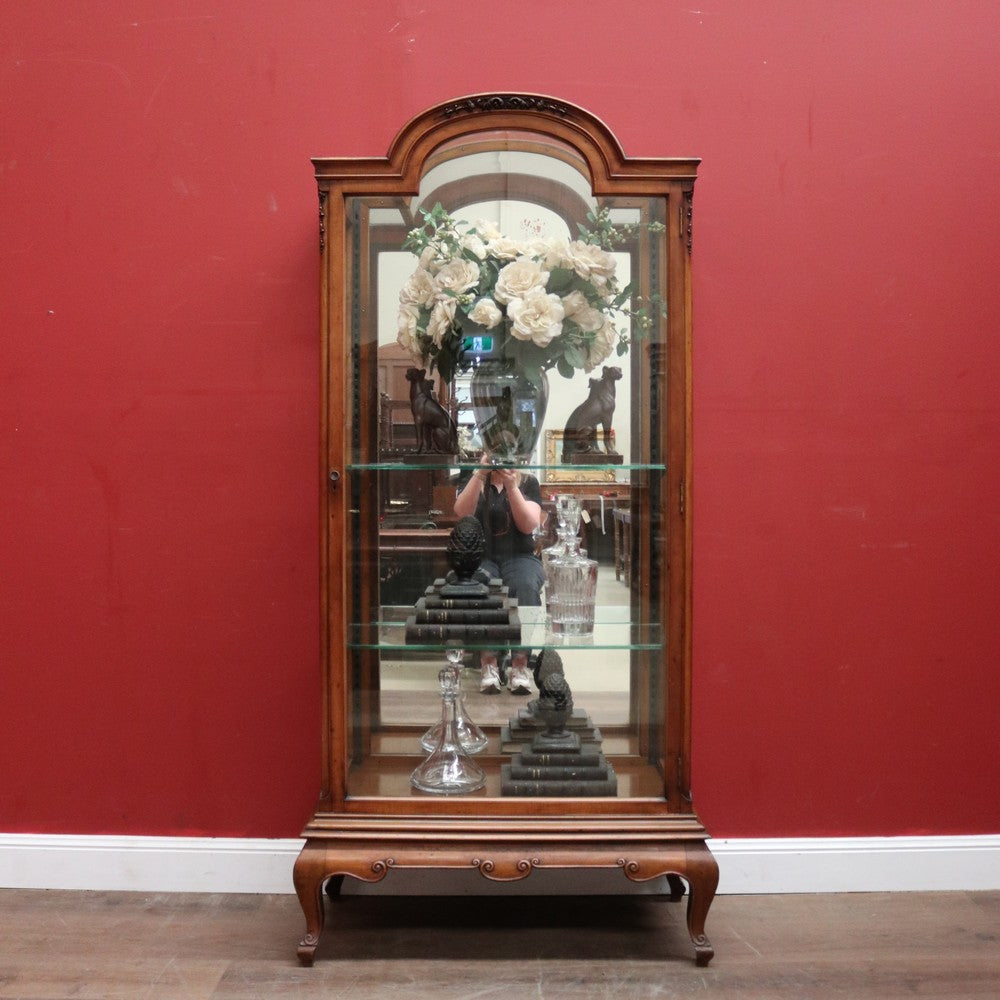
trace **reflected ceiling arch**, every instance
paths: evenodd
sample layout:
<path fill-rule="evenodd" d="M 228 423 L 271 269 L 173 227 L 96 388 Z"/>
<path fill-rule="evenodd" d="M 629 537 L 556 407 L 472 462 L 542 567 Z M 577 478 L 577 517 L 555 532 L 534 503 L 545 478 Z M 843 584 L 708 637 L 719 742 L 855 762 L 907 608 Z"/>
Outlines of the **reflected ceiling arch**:
<path fill-rule="evenodd" d="M 429 191 L 418 207 L 429 209 L 439 202 L 452 214 L 468 205 L 492 201 L 517 201 L 541 206 L 561 216 L 572 234 L 577 233 L 577 224 L 586 224 L 588 212 L 592 211 L 592 204 L 559 181 L 527 174 L 513 173 L 498 173 L 477 175 L 447 182 Z M 413 225 L 420 224 L 414 217 Z"/>

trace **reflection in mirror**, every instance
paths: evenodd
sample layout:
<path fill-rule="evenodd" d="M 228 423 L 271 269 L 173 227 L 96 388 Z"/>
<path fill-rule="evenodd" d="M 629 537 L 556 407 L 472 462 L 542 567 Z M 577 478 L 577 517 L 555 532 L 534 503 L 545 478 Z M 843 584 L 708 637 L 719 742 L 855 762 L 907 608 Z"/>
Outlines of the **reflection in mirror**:
<path fill-rule="evenodd" d="M 595 200 L 585 165 L 575 152 L 533 137 L 505 134 L 441 148 L 423 177 L 417 197 L 382 201 L 368 213 L 377 340 L 379 405 L 378 452 L 380 462 L 400 464 L 378 474 L 380 517 L 380 600 L 383 618 L 404 618 L 428 586 L 446 573 L 445 547 L 456 518 L 452 507 L 461 471 L 477 462 L 484 446 L 471 407 L 470 372 L 460 372 L 447 384 L 437 371 L 426 371 L 422 382 L 457 426 L 458 453 L 423 453 L 412 396 L 414 357 L 398 343 L 401 290 L 417 265 L 417 256 L 403 248 L 407 235 L 439 203 L 453 219 L 481 230 L 488 227 L 521 244 L 540 239 L 574 240 L 590 214 L 605 208 L 614 225 L 637 227 L 646 222 L 642 201 Z M 571 379 L 550 370 L 548 404 L 527 470 L 541 482 L 544 523 L 537 536 L 537 552 L 554 543 L 554 504 L 557 493 L 579 495 L 583 505 L 582 547 L 599 563 L 597 603 L 600 610 L 593 645 L 559 649 L 578 704 L 584 704 L 596 724 L 612 733 L 630 723 L 633 692 L 631 555 L 633 550 L 631 491 L 642 487 L 642 473 L 632 465 L 642 460 L 644 394 L 634 383 L 631 351 L 622 358 L 613 354 L 592 372 L 576 368 Z M 437 712 L 439 658 L 432 653 L 402 648 L 380 652 L 381 722 L 387 726 L 421 726 Z M 590 404 L 613 385 L 611 423 L 617 463 L 563 464 L 563 444 L 574 413 Z M 468 709 L 478 724 L 499 732 L 525 702 L 504 689 L 499 696 L 480 693 L 478 669 L 465 671 Z M 640 274 L 641 238 L 632 234 L 612 253 L 619 289 L 634 282 L 648 294 L 659 286 L 655 273 Z M 532 649 L 536 654 L 546 638 L 543 609 L 521 608 L 522 622 L 539 630 Z M 478 652 L 468 651 L 465 664 L 478 668 Z M 597 441 L 606 445 L 598 419 Z M 637 332 L 622 318 L 628 336 Z M 603 378 L 605 367 L 620 370 Z"/>

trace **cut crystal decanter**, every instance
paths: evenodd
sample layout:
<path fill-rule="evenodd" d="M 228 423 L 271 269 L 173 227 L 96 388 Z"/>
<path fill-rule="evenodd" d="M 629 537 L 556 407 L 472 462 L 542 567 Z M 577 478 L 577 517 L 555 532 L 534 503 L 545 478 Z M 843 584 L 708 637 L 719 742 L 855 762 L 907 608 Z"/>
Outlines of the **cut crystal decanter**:
<path fill-rule="evenodd" d="M 550 556 L 548 565 L 547 592 L 551 590 L 551 597 L 547 597 L 547 608 L 550 619 L 549 627 L 553 634 L 571 636 L 593 635 L 595 617 L 596 589 L 598 565 L 596 560 L 589 558 L 580 548 L 580 540 L 576 532 L 567 530 L 564 536 L 564 552 Z"/>
<path fill-rule="evenodd" d="M 547 626 L 551 627 L 552 619 L 552 605 L 555 598 L 555 586 L 549 571 L 552 559 L 565 553 L 567 548 L 567 539 L 570 534 L 578 535 L 582 506 L 578 498 L 568 494 L 557 494 L 555 501 L 556 524 L 556 542 L 542 551 L 541 556 L 546 584 L 545 589 L 546 621 Z"/>

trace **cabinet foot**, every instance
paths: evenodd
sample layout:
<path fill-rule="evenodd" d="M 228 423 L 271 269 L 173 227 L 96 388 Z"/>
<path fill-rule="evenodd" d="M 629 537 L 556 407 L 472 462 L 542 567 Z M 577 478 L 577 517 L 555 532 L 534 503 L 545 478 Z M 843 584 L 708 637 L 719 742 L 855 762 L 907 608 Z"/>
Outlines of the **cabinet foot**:
<path fill-rule="evenodd" d="M 718 864 L 704 843 L 687 848 L 689 893 L 687 912 L 687 923 L 690 936 L 695 948 L 696 965 L 700 967 L 707 966 L 714 955 L 714 950 L 705 933 L 705 925 L 709 909 L 714 898 L 718 884 L 719 874 Z"/>
<path fill-rule="evenodd" d="M 714 955 L 714 949 L 708 941 L 703 935 L 700 941 L 695 940 L 696 966 L 701 967 L 706 967 Z"/>
<path fill-rule="evenodd" d="M 312 966 L 316 949 L 322 932 L 325 920 L 325 912 L 323 899 L 323 884 L 326 876 L 324 871 L 326 851 L 322 848 L 307 843 L 296 860 L 293 871 L 294 886 L 306 921 L 306 934 L 299 943 L 297 953 L 300 963 L 305 966 Z"/>

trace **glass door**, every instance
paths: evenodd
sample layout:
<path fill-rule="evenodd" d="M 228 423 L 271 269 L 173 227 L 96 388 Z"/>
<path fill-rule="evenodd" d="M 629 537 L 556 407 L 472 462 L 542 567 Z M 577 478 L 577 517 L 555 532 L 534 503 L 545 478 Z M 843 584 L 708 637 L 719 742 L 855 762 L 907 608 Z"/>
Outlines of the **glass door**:
<path fill-rule="evenodd" d="M 427 160 L 417 195 L 349 196 L 345 201 L 345 278 L 348 534 L 355 541 L 347 567 L 347 798 L 358 802 L 387 797 L 454 807 L 458 799 L 586 798 L 664 800 L 668 717 L 669 393 L 669 196 L 594 196 L 588 165 L 577 151 L 558 140 L 515 131 L 491 131 L 441 145 Z M 463 570 L 455 533 L 465 517 L 479 520 L 484 570 Z M 426 784 L 420 770 L 441 746 L 468 783 Z M 522 499 L 535 513 L 535 521 L 518 521 Z"/>

